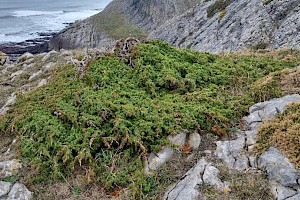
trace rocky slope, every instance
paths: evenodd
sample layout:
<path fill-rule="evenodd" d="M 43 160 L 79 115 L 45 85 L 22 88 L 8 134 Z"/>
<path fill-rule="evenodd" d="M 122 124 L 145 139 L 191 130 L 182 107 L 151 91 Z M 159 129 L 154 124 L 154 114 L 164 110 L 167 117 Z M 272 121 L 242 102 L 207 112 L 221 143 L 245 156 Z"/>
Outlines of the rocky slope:
<path fill-rule="evenodd" d="M 300 48 L 300 36 L 299 32 L 300 28 L 300 1 L 296 0 L 274 0 L 270 1 L 254 0 L 239 0 L 231 1 L 217 0 L 204 3 L 190 10 L 186 13 L 167 22 L 155 31 L 150 34 L 149 38 L 154 38 L 166 41 L 172 45 L 183 48 L 190 48 L 201 51 L 219 52 L 226 50 L 236 50 L 244 48 L 281 48 L 285 47 L 292 48 Z M 229 2 L 227 7 L 222 3 Z"/>
<path fill-rule="evenodd" d="M 153 30 L 158 26 L 162 24 L 167 20 L 179 15 L 183 13 L 192 7 L 203 1 L 204 0 L 187 0 L 183 1 L 179 0 L 156 0 L 152 1 L 130 0 L 114 0 L 106 7 L 104 11 L 83 21 L 74 24 L 57 34 L 54 38 L 50 40 L 50 48 L 55 49 L 71 49 L 85 47 L 98 47 L 100 46 L 106 50 L 110 49 L 114 43 L 114 40 L 129 36 L 133 36 L 141 38 L 146 36 L 149 32 Z"/>
<path fill-rule="evenodd" d="M 113 0 L 104 11 L 88 19 L 74 24 L 57 34 L 50 42 L 50 48 L 55 49 L 65 48 L 70 49 L 85 47 L 94 47 L 99 46 L 107 50 L 111 48 L 115 40 L 124 37 L 132 35 L 141 38 L 148 36 L 152 39 L 160 39 L 174 46 L 182 48 L 190 48 L 202 51 L 219 52 L 225 50 L 236 50 L 244 48 L 253 48 L 257 49 L 266 48 L 280 48 L 284 47 L 293 48 L 299 48 L 300 44 L 300 37 L 299 33 L 300 21 L 300 2 L 297 0 L 274 0 L 270 1 L 262 0 L 212 0 L 208 1 L 198 0 L 190 0 L 186 1 L 178 0 L 170 0 L 166 1 L 160 0 L 151 1 L 131 0 Z"/>

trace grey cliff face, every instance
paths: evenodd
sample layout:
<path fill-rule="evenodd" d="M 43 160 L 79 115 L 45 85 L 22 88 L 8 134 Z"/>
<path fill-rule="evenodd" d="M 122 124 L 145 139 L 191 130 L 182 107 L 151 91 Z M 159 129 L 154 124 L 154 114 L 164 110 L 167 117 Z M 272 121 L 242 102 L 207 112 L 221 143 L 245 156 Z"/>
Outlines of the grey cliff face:
<path fill-rule="evenodd" d="M 148 39 L 160 39 L 167 42 L 172 45 L 183 48 L 190 48 L 201 51 L 217 52 L 224 51 L 232 51 L 250 47 L 259 48 L 280 48 L 284 47 L 295 48 L 300 48 L 300 0 L 273 0 L 265 6 L 262 0 L 235 0 L 222 11 L 218 12 L 210 18 L 207 15 L 207 11 L 210 6 L 214 5 L 216 1 L 211 1 L 201 4 L 182 15 L 168 21 L 150 34 Z"/>
<path fill-rule="evenodd" d="M 166 21 L 178 15 L 182 14 L 190 8 L 195 5 L 204 0 L 150 0 L 114 0 L 106 7 L 104 11 L 98 14 L 80 22 L 78 22 L 64 29 L 50 40 L 50 49 L 72 49 L 88 47 L 101 47 L 105 50 L 111 49 L 112 46 L 118 38 L 111 36 L 108 31 L 100 27 L 106 26 L 112 22 L 112 18 L 117 15 L 123 19 L 134 25 L 147 33 L 148 33 Z M 125 34 L 123 37 L 127 37 Z"/>
<path fill-rule="evenodd" d="M 266 4 L 264 0 L 239 0 L 223 1 L 212 15 L 208 15 L 209 9 L 222 0 L 213 0 L 209 1 L 205 0 L 153 0 L 149 1 L 145 0 L 114 0 L 108 5 L 104 11 L 83 21 L 74 24 L 57 34 L 50 42 L 50 49 L 69 49 L 89 47 L 102 47 L 104 51 L 111 49 L 113 44 L 118 37 L 111 35 L 108 29 L 113 32 L 119 25 L 115 27 L 108 27 L 116 15 L 131 25 L 128 29 L 135 27 L 148 34 L 148 39 L 159 39 L 165 41 L 174 46 L 182 48 L 190 48 L 195 50 L 212 52 L 231 51 L 239 50 L 245 48 L 268 48 L 272 49 L 285 47 L 292 48 L 300 48 L 300 0 L 273 0 Z M 230 2 L 228 6 L 224 6 L 224 1 Z M 123 35 L 126 37 L 131 35 Z"/>

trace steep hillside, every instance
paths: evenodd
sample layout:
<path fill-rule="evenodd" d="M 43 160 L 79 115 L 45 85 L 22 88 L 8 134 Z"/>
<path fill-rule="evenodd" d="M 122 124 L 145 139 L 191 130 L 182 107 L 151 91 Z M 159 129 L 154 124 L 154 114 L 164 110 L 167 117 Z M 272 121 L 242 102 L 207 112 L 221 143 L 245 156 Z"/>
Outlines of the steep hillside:
<path fill-rule="evenodd" d="M 183 48 L 189 48 L 201 51 L 217 52 L 229 50 L 233 51 L 245 48 L 263 49 L 264 48 L 278 48 L 287 47 L 296 49 L 300 47 L 300 0 L 242 0 L 216 0 L 214 1 L 208 1 L 190 10 L 186 13 L 169 21 L 150 34 L 149 38 L 153 38 L 160 39 L 167 42 L 172 45 Z"/>
<path fill-rule="evenodd" d="M 114 0 L 106 7 L 104 11 L 81 22 L 76 23 L 65 29 L 55 36 L 50 42 L 50 48 L 57 49 L 63 48 L 67 49 L 71 49 L 83 47 L 93 47 L 100 46 L 109 51 L 115 40 L 129 36 L 134 36 L 140 38 L 146 37 L 148 33 L 163 23 L 167 20 L 179 15 L 183 13 L 203 0 L 166 0 L 168 1 L 162 0 L 147 1 L 139 0 Z"/>
<path fill-rule="evenodd" d="M 207 0 L 190 0 L 186 1 L 180 0 L 170 0 L 166 1 L 160 0 L 149 1 L 135 0 L 113 0 L 104 11 L 92 17 L 81 22 L 76 23 L 65 29 L 55 36 L 50 42 L 50 48 L 58 49 L 62 48 L 69 49 L 84 47 L 101 47 L 105 50 L 110 50 L 115 40 L 129 36 L 134 36 L 140 38 L 144 38 L 149 35 L 149 39 L 159 39 L 165 41 L 174 46 L 182 48 L 190 48 L 201 51 L 218 52 L 225 50 L 237 50 L 245 48 L 263 49 L 264 48 L 280 48 L 284 47 L 295 48 L 299 48 L 300 44 L 300 36 L 299 32 L 300 22 L 300 2 L 296 0 Z"/>

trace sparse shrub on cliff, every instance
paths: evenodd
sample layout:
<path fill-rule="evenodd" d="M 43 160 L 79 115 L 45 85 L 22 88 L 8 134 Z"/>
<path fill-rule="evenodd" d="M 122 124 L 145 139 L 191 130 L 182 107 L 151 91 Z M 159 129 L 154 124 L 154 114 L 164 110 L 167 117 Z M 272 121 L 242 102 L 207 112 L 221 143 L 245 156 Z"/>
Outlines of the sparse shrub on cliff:
<path fill-rule="evenodd" d="M 217 13 L 221 11 L 226 9 L 234 0 L 217 0 L 214 4 L 210 5 L 207 10 L 207 17 L 210 18 L 212 17 Z"/>
<path fill-rule="evenodd" d="M 139 44 L 134 47 L 131 57 L 134 68 L 129 68 L 126 60 L 119 59 L 118 56 L 109 54 L 89 63 L 85 76 L 79 76 L 77 71 L 71 66 L 66 66 L 55 72 L 47 87 L 43 87 L 32 92 L 19 96 L 14 108 L 5 117 L 0 120 L 0 134 L 18 135 L 20 139 L 20 151 L 25 163 L 29 163 L 34 173 L 30 180 L 34 183 L 56 178 L 69 177 L 75 174 L 84 174 L 88 182 L 96 182 L 108 193 L 113 192 L 121 188 L 130 188 L 132 199 L 154 199 L 159 191 L 159 184 L 155 175 L 146 177 L 142 170 L 147 154 L 152 151 L 156 152 L 166 143 L 166 137 L 170 134 L 175 134 L 182 130 L 199 131 L 206 133 L 214 132 L 214 127 L 218 127 L 218 131 L 227 132 L 238 124 L 238 118 L 245 115 L 249 106 L 255 102 L 247 92 L 253 82 L 269 73 L 288 67 L 296 66 L 297 62 L 272 59 L 265 57 L 243 56 L 222 56 L 182 49 L 177 49 L 159 41 L 150 41 L 145 44 Z"/>

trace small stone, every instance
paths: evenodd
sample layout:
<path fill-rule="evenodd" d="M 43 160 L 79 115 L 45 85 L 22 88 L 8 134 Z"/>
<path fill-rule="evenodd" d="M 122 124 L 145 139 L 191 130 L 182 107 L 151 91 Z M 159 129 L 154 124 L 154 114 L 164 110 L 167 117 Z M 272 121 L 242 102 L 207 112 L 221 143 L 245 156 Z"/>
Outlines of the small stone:
<path fill-rule="evenodd" d="M 50 59 L 52 55 L 52 54 L 56 54 L 57 52 L 53 50 L 49 52 L 42 58 L 42 62 L 44 62 Z"/>
<path fill-rule="evenodd" d="M 6 102 L 3 107 L 5 107 L 13 105 L 16 99 L 16 93 L 14 93 L 16 92 L 12 93 Z"/>
<path fill-rule="evenodd" d="M 43 70 L 46 72 L 50 70 L 54 65 L 55 64 L 51 62 L 49 63 L 43 67 Z"/>
<path fill-rule="evenodd" d="M 199 133 L 195 132 L 191 134 L 190 133 L 188 143 L 190 147 L 194 150 L 198 149 L 200 145 L 201 141 L 201 137 Z"/>
<path fill-rule="evenodd" d="M 33 54 L 32 54 L 28 52 L 25 53 L 17 59 L 17 62 L 22 62 L 28 59 L 33 57 Z"/>
<path fill-rule="evenodd" d="M 20 75 L 24 72 L 23 70 L 19 70 L 19 71 L 12 73 L 10 77 L 12 78 L 16 77 Z"/>
<path fill-rule="evenodd" d="M 209 150 L 205 150 L 204 153 L 208 155 L 211 155 L 213 153 Z"/>
<path fill-rule="evenodd" d="M 34 58 L 30 58 L 25 61 L 23 62 L 28 65 L 29 65 L 33 63 L 34 62 Z"/>
<path fill-rule="evenodd" d="M 0 177 L 1 179 L 9 177 L 17 173 L 18 171 L 22 166 L 22 165 L 18 160 L 14 159 L 9 161 L 0 162 Z"/>
<path fill-rule="evenodd" d="M 148 160 L 148 168 L 151 170 L 156 170 L 160 167 L 167 162 L 172 159 L 174 152 L 174 150 L 172 148 L 168 147 L 164 147 L 163 150 L 159 151 L 157 154 L 151 153 Z"/>
<path fill-rule="evenodd" d="M 42 71 L 41 70 L 31 75 L 28 80 L 30 81 L 41 75 Z"/>
<path fill-rule="evenodd" d="M 34 197 L 33 196 L 32 192 L 31 192 L 27 189 L 25 185 L 18 183 L 16 183 L 12 188 L 8 195 L 8 196 L 7 200 L 30 200 Z"/>
<path fill-rule="evenodd" d="M 63 57 L 71 56 L 74 54 L 72 52 L 64 49 L 61 49 L 60 52 L 60 56 Z"/>
<path fill-rule="evenodd" d="M 186 133 L 183 131 L 182 130 L 179 134 L 172 136 L 174 135 L 169 135 L 167 138 L 175 145 L 181 147 L 183 147 L 185 143 L 186 139 Z"/>
<path fill-rule="evenodd" d="M 12 186 L 12 184 L 7 182 L 0 181 L 0 198 L 8 194 Z"/>
<path fill-rule="evenodd" d="M 220 191 L 230 191 L 229 187 L 229 183 L 224 182 L 224 184 L 219 178 L 220 171 L 215 167 L 210 164 L 208 164 L 204 171 L 203 178 L 204 183 L 208 185 L 213 186 Z"/>
<path fill-rule="evenodd" d="M 47 80 L 45 79 L 43 79 L 38 83 L 37 88 L 41 87 L 47 84 Z"/>

